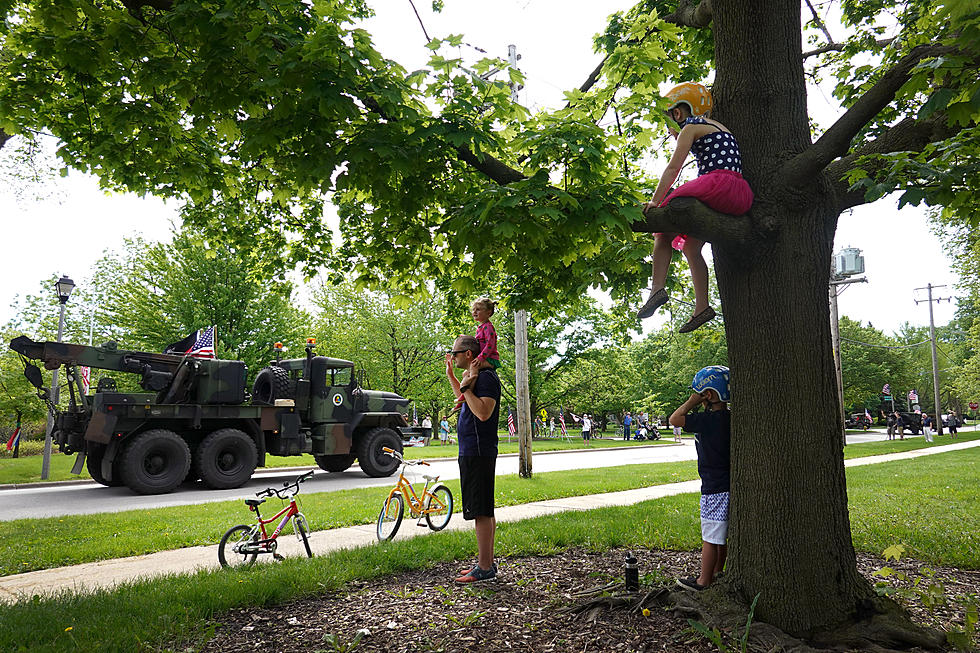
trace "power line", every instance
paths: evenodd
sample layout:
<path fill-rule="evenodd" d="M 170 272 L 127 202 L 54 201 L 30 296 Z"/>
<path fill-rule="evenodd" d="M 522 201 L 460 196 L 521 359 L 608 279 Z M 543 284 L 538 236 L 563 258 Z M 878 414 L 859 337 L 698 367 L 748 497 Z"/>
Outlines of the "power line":
<path fill-rule="evenodd" d="M 916 347 L 931 342 L 930 340 L 926 340 L 916 343 L 908 345 L 894 346 L 877 345 L 877 344 L 868 343 L 851 339 L 841 336 L 840 340 L 864 346 L 886 349 L 904 349 Z"/>

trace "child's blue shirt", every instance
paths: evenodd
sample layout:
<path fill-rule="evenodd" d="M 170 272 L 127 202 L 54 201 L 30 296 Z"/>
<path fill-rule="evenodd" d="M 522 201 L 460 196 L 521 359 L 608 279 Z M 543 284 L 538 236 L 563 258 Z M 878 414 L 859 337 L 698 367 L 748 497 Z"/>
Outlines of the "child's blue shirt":
<path fill-rule="evenodd" d="M 730 411 L 725 409 L 718 411 L 709 411 L 686 414 L 684 431 L 696 434 L 695 442 L 698 456 L 698 473 L 702 480 L 701 493 L 705 495 L 730 491 Z"/>

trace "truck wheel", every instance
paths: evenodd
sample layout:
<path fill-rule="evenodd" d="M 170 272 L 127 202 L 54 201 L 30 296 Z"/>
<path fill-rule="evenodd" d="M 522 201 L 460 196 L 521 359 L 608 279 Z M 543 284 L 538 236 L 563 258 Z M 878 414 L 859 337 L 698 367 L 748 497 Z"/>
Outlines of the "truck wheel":
<path fill-rule="evenodd" d="M 287 371 L 281 367 L 272 366 L 262 369 L 257 375 L 253 387 L 253 404 L 273 405 L 276 399 L 294 398 L 294 391 L 291 391 L 291 386 Z"/>
<path fill-rule="evenodd" d="M 215 489 L 226 489 L 239 487 L 251 478 L 257 463 L 257 448 L 253 440 L 245 433 L 237 429 L 225 428 L 213 432 L 204 438 L 198 448 L 196 457 L 197 472 L 208 488 Z"/>
<path fill-rule="evenodd" d="M 341 454 L 337 455 L 313 455 L 318 466 L 323 470 L 329 472 L 342 472 L 346 470 L 353 464 L 355 457 L 353 454 Z"/>
<path fill-rule="evenodd" d="M 113 479 L 109 482 L 103 477 L 101 469 L 106 447 L 88 442 L 86 456 L 86 466 L 89 473 L 93 480 L 107 487 L 117 487 L 123 485 L 118 473 L 113 469 Z"/>
<path fill-rule="evenodd" d="M 169 493 L 178 487 L 188 473 L 191 457 L 188 445 L 182 438 L 172 431 L 161 429 L 153 429 L 134 436 L 127 445 L 123 453 L 120 469 L 123 483 L 135 492 L 142 494 L 156 494 Z"/>
<path fill-rule="evenodd" d="M 357 457 L 361 468 L 368 476 L 375 477 L 389 476 L 397 470 L 400 464 L 397 458 L 387 455 L 382 449 L 388 447 L 401 453 L 403 449 L 402 440 L 396 432 L 386 427 L 378 427 L 368 431 L 360 437 L 357 447 Z"/>

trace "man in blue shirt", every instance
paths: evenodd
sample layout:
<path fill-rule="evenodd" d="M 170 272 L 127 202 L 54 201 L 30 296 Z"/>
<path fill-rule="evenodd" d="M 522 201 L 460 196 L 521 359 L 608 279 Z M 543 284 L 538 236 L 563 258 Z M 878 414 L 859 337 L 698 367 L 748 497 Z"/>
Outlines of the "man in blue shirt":
<path fill-rule="evenodd" d="M 630 440 L 630 428 L 632 424 L 632 418 L 629 411 L 626 411 L 623 419 L 624 437 L 626 441 Z"/>
<path fill-rule="evenodd" d="M 495 579 L 497 571 L 494 561 L 494 541 L 496 524 L 494 514 L 494 488 L 498 438 L 497 433 L 501 387 L 499 379 L 493 366 L 485 360 L 476 360 L 482 349 L 474 336 L 460 336 L 455 340 L 452 350 L 446 354 L 446 374 L 457 400 L 463 399 L 457 425 L 463 518 L 474 521 L 478 550 L 478 563 L 456 579 L 456 583 L 470 583 Z M 462 377 L 457 379 L 454 368 L 465 370 Z"/>

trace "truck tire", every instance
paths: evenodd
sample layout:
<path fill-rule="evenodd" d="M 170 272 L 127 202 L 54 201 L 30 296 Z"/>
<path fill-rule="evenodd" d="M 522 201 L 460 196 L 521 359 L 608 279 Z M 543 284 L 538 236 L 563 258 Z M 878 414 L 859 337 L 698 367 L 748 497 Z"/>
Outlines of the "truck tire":
<path fill-rule="evenodd" d="M 116 487 L 124 485 L 123 484 L 116 469 L 113 470 L 113 479 L 108 481 L 102 476 L 102 464 L 106 448 L 105 445 L 95 444 L 90 442 L 87 446 L 86 457 L 86 467 L 92 479 L 101 484 L 108 487 Z"/>
<path fill-rule="evenodd" d="M 361 470 L 370 477 L 380 477 L 389 476 L 397 470 L 400 464 L 397 458 L 388 455 L 382 450 L 385 446 L 401 453 L 403 449 L 402 440 L 394 430 L 386 427 L 376 427 L 361 435 L 357 444 L 357 456 Z"/>
<path fill-rule="evenodd" d="M 195 456 L 196 470 L 206 486 L 212 489 L 227 489 L 239 487 L 251 478 L 257 463 L 257 448 L 253 440 L 241 430 L 230 428 L 224 428 L 213 432 L 206 436 L 197 449 L 197 455 Z"/>
<path fill-rule="evenodd" d="M 275 366 L 271 366 L 260 370 L 253 385 L 253 404 L 273 405 L 277 399 L 283 399 L 294 398 L 295 391 L 292 387 L 286 370 Z"/>
<path fill-rule="evenodd" d="M 132 490 L 140 494 L 158 494 L 169 493 L 178 487 L 186 476 L 190 466 L 191 456 L 187 443 L 173 431 L 162 429 L 152 429 L 132 437 L 123 452 L 120 468 L 123 483 Z"/>
<path fill-rule="evenodd" d="M 318 466 L 323 470 L 329 472 L 342 472 L 346 470 L 353 464 L 355 457 L 353 454 L 341 454 L 337 455 L 313 455 Z"/>

